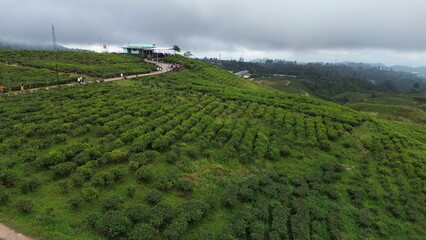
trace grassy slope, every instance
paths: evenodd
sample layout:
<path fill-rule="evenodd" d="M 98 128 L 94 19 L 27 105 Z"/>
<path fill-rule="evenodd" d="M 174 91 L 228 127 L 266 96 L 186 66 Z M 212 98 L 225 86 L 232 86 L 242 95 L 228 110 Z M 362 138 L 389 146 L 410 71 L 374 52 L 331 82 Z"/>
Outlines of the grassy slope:
<path fill-rule="evenodd" d="M 5 182 L 4 172 L 14 172 L 17 176 L 14 186 L 0 190 L 10 196 L 8 203 L 0 205 L 0 220 L 41 239 L 99 239 L 99 225 L 93 229 L 84 221 L 89 214 L 98 213 L 101 219 L 105 211 L 102 206 L 110 195 L 119 195 L 125 201 L 117 207 L 122 212 L 127 206 L 138 205 L 148 210 L 142 222 L 158 227 L 157 240 L 165 236 L 187 239 L 286 239 L 382 239 L 421 239 L 425 234 L 424 182 L 425 178 L 425 128 L 381 121 L 336 104 L 312 98 L 273 92 L 260 85 L 237 78 L 226 72 L 196 61 L 180 58 L 170 59 L 186 66 L 181 72 L 116 83 L 104 83 L 64 88 L 0 98 L 0 128 L 1 180 Z M 169 204 L 175 213 L 159 226 L 151 220 L 160 214 L 145 199 L 152 189 L 159 189 L 163 197 L 162 203 Z M 132 170 L 127 167 L 135 164 L 149 167 L 155 174 L 150 182 L 137 181 Z M 67 200 L 76 198 L 92 187 L 98 191 L 98 197 L 82 203 L 76 210 L 72 210 Z M 23 195 L 20 191 L 23 181 L 35 178 L 43 184 L 34 191 Z M 68 175 L 56 176 L 51 166 L 63 162 L 75 162 Z M 19 212 L 15 204 L 22 199 L 30 199 L 34 205 L 32 213 L 26 215 Z M 189 219 L 181 207 L 188 202 L 203 206 Z M 80 187 L 78 174 L 89 168 L 89 177 Z M 113 180 L 113 169 L 124 172 L 121 179 Z M 68 193 L 62 193 L 61 183 L 71 184 Z M 193 190 L 189 191 L 179 185 L 193 183 Z M 126 193 L 129 187 L 136 190 L 132 199 Z M 129 226 L 127 238 L 135 228 Z M 188 225 L 182 224 L 178 219 L 185 219 Z"/>
<path fill-rule="evenodd" d="M 27 88 L 32 88 L 52 85 L 56 85 L 58 81 L 56 74 L 57 68 L 60 74 L 59 79 L 59 84 L 74 82 L 78 76 L 82 76 L 88 79 L 98 79 L 118 76 L 122 73 L 127 74 L 146 73 L 154 70 L 156 65 L 143 62 L 138 57 L 113 54 L 105 54 L 89 52 L 61 51 L 62 52 L 46 51 L 24 50 L 10 50 L 0 49 L 0 85 L 6 86 L 6 91 L 17 90 L 19 85 L 24 83 Z"/>

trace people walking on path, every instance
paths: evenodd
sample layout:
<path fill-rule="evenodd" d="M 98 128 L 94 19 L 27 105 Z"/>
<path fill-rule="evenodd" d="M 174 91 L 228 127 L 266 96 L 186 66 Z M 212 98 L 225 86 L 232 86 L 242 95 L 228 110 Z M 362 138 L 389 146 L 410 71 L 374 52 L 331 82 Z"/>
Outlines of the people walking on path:
<path fill-rule="evenodd" d="M 3 94 L 4 92 L 5 87 L 1 85 L 0 86 L 0 94 Z"/>
<path fill-rule="evenodd" d="M 25 84 L 21 84 L 20 87 L 20 91 L 24 91 L 25 90 L 24 85 Z"/>

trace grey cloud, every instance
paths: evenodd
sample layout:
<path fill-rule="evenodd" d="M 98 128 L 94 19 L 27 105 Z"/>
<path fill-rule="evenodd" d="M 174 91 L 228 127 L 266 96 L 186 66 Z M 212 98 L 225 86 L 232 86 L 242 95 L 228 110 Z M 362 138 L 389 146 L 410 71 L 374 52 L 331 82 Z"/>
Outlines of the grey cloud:
<path fill-rule="evenodd" d="M 280 50 L 289 49 L 296 50 L 345 48 L 349 49 L 364 48 L 373 48 L 416 51 L 426 51 L 426 16 L 423 12 L 426 8 L 426 2 L 419 0 L 377 0 L 373 1 L 361 0 L 297 0 L 230 1 L 226 0 L 165 0 L 161 1 L 131 0 L 114 1 L 110 0 L 77 0 L 69 1 L 47 0 L 0 0 L 0 32 L 2 38 L 31 42 L 51 42 L 50 24 L 55 23 L 58 42 L 65 44 L 95 44 L 101 38 L 112 44 L 121 45 L 133 42 L 145 42 L 166 45 L 178 44 L 182 47 L 199 51 L 218 50 L 231 50 L 240 47 L 258 50 Z"/>

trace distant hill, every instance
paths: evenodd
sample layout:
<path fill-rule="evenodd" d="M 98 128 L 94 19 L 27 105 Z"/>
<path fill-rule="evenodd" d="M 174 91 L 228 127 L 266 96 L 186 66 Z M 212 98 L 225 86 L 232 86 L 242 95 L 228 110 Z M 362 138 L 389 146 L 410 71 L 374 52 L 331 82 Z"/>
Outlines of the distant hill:
<path fill-rule="evenodd" d="M 53 44 L 32 44 L 16 43 L 0 42 L 0 49 L 20 50 L 53 50 Z M 84 49 L 72 48 L 68 48 L 59 44 L 56 45 L 57 50 L 77 51 L 93 52 L 94 51 Z"/>
<path fill-rule="evenodd" d="M 310 89 L 312 94 L 322 98 L 328 98 L 333 95 L 346 92 L 345 87 L 349 89 L 357 89 L 356 91 L 367 93 L 375 91 L 384 92 L 426 91 L 426 79 L 418 74 L 402 71 L 397 71 L 380 64 L 374 64 L 354 63 L 350 62 L 333 64 L 329 63 L 306 63 L 302 64 L 294 62 L 280 61 L 265 61 L 261 63 L 245 62 L 232 60 L 202 59 L 202 61 L 209 63 L 229 71 L 237 71 L 248 70 L 252 73 L 254 77 L 268 77 L 275 74 L 295 75 L 298 78 L 302 79 L 306 88 Z M 317 92 L 323 88 L 331 91 L 327 92 Z M 414 84 L 418 84 L 417 88 L 413 90 Z"/>
<path fill-rule="evenodd" d="M 426 78 L 426 68 L 425 66 L 417 67 L 402 66 L 398 65 L 394 65 L 394 66 L 389 67 L 396 71 L 403 71 L 413 73 L 420 76 L 424 78 Z"/>

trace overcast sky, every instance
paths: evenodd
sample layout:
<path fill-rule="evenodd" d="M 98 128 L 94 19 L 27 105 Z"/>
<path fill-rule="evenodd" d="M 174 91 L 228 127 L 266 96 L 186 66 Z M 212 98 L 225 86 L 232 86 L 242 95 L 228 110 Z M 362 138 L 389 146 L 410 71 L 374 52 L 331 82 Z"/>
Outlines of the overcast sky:
<path fill-rule="evenodd" d="M 100 41 L 110 44 L 112 49 L 132 43 L 155 43 L 159 46 L 179 45 L 182 50 L 193 52 L 195 56 L 200 57 L 244 58 L 249 59 L 266 57 L 302 61 L 323 61 L 327 62 L 344 61 L 381 62 L 389 65 L 398 64 L 417 66 L 426 65 L 426 1 L 422 0 L 149 0 L 66 0 L 0 0 L 0 42 L 52 43 L 51 24 L 55 25 L 57 43 L 67 46 L 82 47 L 100 50 Z"/>

